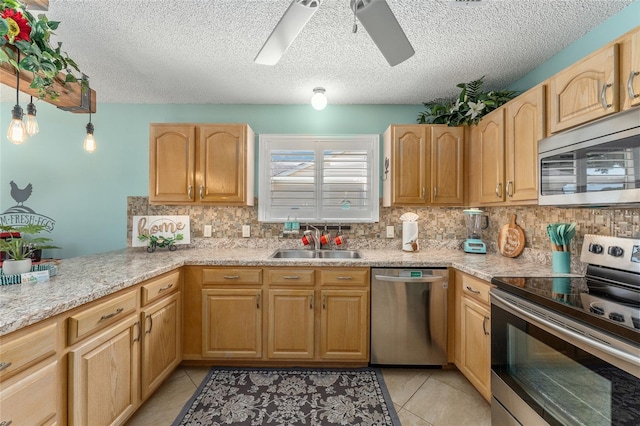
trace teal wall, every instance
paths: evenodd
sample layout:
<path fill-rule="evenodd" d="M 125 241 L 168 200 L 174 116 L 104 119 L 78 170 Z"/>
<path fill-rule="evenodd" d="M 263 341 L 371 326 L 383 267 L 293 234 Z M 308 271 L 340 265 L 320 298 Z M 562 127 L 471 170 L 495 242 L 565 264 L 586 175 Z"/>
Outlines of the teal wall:
<path fill-rule="evenodd" d="M 330 105 L 323 111 L 317 112 L 308 105 L 156 105 L 98 104 L 98 113 L 93 116 L 98 150 L 90 155 L 81 150 L 88 115 L 64 112 L 42 102 L 37 103 L 41 132 L 21 146 L 11 145 L 4 135 L 8 126 L 13 100 L 2 99 L 0 110 L 0 213 L 16 205 L 10 194 L 10 180 L 22 188 L 31 182 L 34 192 L 24 205 L 57 221 L 50 235 L 62 249 L 44 254 L 64 258 L 118 249 L 126 246 L 126 196 L 131 195 L 148 195 L 148 123 L 153 122 L 248 122 L 256 133 L 296 133 L 321 134 L 382 133 L 390 123 L 414 123 L 419 112 L 423 109 L 421 105 Z M 556 56 L 512 85 L 514 90 L 525 90 L 634 27 L 640 25 L 640 0 L 632 4 Z M 29 99 L 23 95 L 21 102 L 24 108 Z"/>
<path fill-rule="evenodd" d="M 613 16 L 603 23 L 546 61 L 538 67 L 515 82 L 508 87 L 509 90 L 524 91 L 540 83 L 570 65 L 574 63 L 611 41 L 640 25 L 640 0 L 636 0 L 617 14 Z"/>

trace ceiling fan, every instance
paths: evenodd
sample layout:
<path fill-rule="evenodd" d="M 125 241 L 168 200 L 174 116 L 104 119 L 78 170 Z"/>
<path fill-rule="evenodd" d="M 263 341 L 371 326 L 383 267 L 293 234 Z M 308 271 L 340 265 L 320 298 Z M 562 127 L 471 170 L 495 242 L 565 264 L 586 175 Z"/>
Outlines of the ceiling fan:
<path fill-rule="evenodd" d="M 355 16 L 362 24 L 389 64 L 394 66 L 413 56 L 415 52 L 393 13 L 385 0 L 350 0 L 350 6 Z M 296 37 L 321 5 L 322 0 L 293 0 L 262 47 L 254 61 L 259 64 L 270 65 L 276 64 Z M 354 32 L 358 29 L 354 23 Z"/>

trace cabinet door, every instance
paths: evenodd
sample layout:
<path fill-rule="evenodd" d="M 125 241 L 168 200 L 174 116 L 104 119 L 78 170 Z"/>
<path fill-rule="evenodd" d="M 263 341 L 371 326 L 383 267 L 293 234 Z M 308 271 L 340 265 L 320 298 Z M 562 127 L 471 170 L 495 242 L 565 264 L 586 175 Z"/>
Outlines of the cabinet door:
<path fill-rule="evenodd" d="M 612 44 L 598 51 L 581 61 L 554 75 L 549 81 L 550 86 L 549 113 L 550 133 L 558 132 L 596 119 L 619 111 L 618 86 L 618 44 Z"/>
<path fill-rule="evenodd" d="M 262 358 L 262 289 L 204 289 L 202 293 L 203 309 L 203 341 L 202 356 L 209 358 Z"/>
<path fill-rule="evenodd" d="M 69 424 L 74 425 L 103 425 L 122 424 L 135 410 L 139 402 L 138 396 L 139 382 L 139 350 L 140 328 L 135 316 L 121 322 L 69 352 L 69 397 Z"/>
<path fill-rule="evenodd" d="M 491 325 L 490 320 L 490 311 L 485 307 L 479 304 L 467 297 L 462 297 L 461 326 L 462 339 L 461 344 L 461 355 L 462 371 L 465 375 L 481 394 L 489 401 L 491 396 L 490 387 L 490 329 Z"/>
<path fill-rule="evenodd" d="M 428 189 L 430 194 L 430 200 L 432 204 L 453 204 L 462 205 L 464 201 L 463 182 L 464 128 L 460 127 L 438 126 L 434 126 L 430 128 L 431 136 L 431 187 Z"/>
<path fill-rule="evenodd" d="M 182 203 L 195 201 L 195 126 L 186 124 L 150 124 L 150 162 L 149 167 L 150 179 L 149 202 Z"/>
<path fill-rule="evenodd" d="M 180 291 L 146 308 L 142 312 L 142 326 L 143 334 L 142 338 L 141 369 L 141 396 L 143 400 L 149 396 L 175 368 L 181 362 L 181 328 Z"/>
<path fill-rule="evenodd" d="M 18 380 L 8 385 L 4 382 L 0 388 L 0 425 L 50 425 L 57 424 L 58 371 L 58 364 L 55 359 L 43 365 L 20 376 Z"/>
<path fill-rule="evenodd" d="M 425 131 L 425 126 L 396 126 L 392 133 L 392 175 L 393 195 L 392 200 L 393 204 L 426 204 L 427 172 L 427 165 L 430 164 L 427 138 L 429 134 Z"/>
<path fill-rule="evenodd" d="M 356 360 L 369 361 L 369 292 L 365 290 L 321 290 L 321 317 L 320 344 L 320 359 L 327 359 Z"/>
<path fill-rule="evenodd" d="M 505 191 L 507 201 L 515 201 L 538 200 L 538 141 L 545 137 L 544 118 L 544 86 L 539 86 L 523 94 L 506 104 L 505 109 L 505 150 L 506 184 Z"/>
<path fill-rule="evenodd" d="M 621 46 L 622 51 L 621 54 L 620 87 L 620 93 L 622 108 L 625 109 L 640 105 L 640 27 L 625 37 Z"/>
<path fill-rule="evenodd" d="M 279 289 L 271 289 L 269 293 L 268 320 L 268 331 L 267 338 L 268 350 L 268 358 L 310 359 L 314 357 L 314 289 L 299 290 Z"/>
<path fill-rule="evenodd" d="M 249 194 L 245 193 L 247 167 L 246 160 L 246 126 L 240 125 L 200 125 L 198 129 L 197 139 L 198 143 L 199 167 L 201 178 L 198 189 L 198 200 L 206 202 L 229 203 L 244 203 Z"/>
<path fill-rule="evenodd" d="M 470 168 L 473 172 L 470 176 L 470 183 L 479 187 L 479 202 L 484 203 L 504 202 L 504 108 L 499 108 L 485 116 L 473 130 L 472 144 L 476 145 L 477 156 L 470 159 Z"/>

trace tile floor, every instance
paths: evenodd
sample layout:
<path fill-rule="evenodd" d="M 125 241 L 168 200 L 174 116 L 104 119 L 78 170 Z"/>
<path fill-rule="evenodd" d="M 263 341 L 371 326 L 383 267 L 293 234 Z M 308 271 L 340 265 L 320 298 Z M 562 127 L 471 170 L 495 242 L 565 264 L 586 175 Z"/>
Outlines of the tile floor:
<path fill-rule="evenodd" d="M 382 370 L 385 382 L 393 401 L 400 420 L 403 426 L 477 426 L 490 425 L 490 406 L 458 370 L 386 368 Z M 180 366 L 137 412 L 127 423 L 127 426 L 159 426 L 170 425 L 205 377 L 210 367 L 184 367 Z"/>

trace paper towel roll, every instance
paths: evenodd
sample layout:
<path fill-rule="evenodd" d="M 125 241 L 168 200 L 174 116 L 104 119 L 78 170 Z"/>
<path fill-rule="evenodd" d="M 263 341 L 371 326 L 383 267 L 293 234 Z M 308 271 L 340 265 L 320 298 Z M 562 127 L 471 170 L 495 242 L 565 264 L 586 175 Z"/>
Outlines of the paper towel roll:
<path fill-rule="evenodd" d="M 410 252 L 417 251 L 418 228 L 418 224 L 419 223 L 415 222 L 403 221 L 402 236 L 402 250 Z M 411 244 L 415 242 L 415 245 Z"/>

